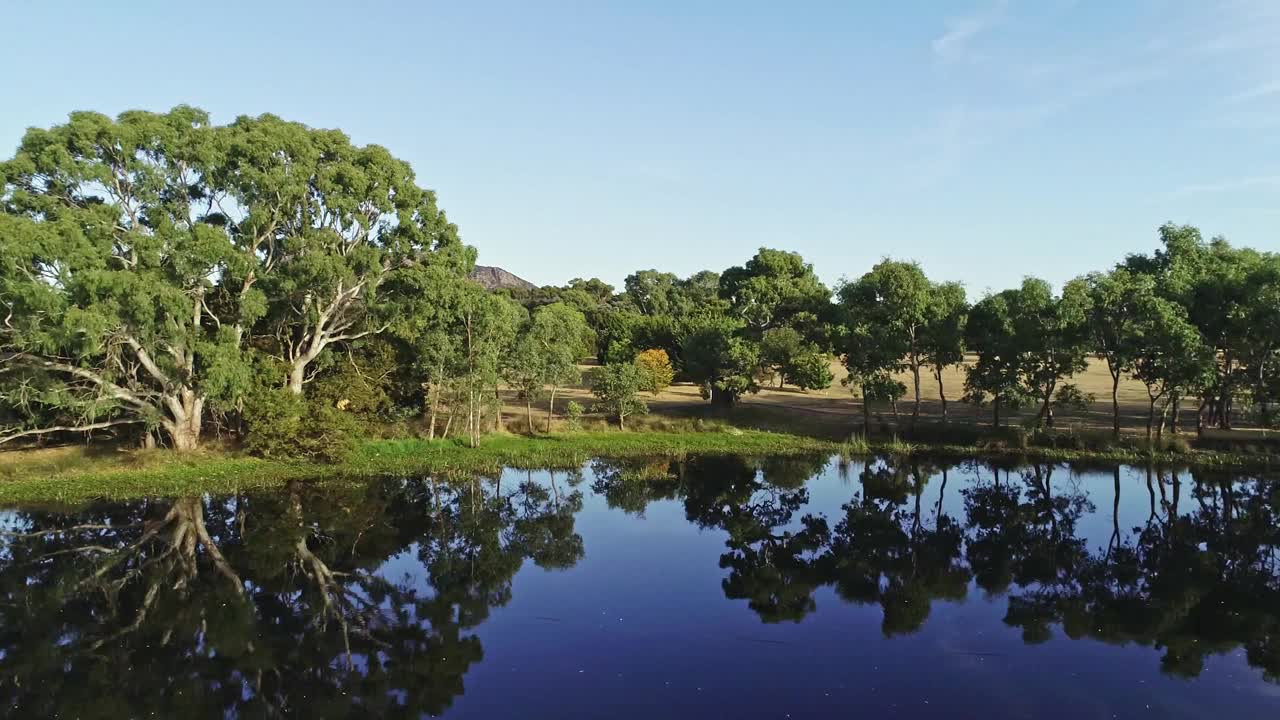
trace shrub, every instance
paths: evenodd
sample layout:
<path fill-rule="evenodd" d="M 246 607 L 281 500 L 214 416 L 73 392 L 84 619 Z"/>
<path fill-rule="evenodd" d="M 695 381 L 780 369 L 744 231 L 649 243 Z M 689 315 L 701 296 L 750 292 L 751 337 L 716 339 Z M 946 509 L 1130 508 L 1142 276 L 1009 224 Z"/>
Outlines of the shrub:
<path fill-rule="evenodd" d="M 304 458 L 334 463 L 345 461 L 354 452 L 362 435 L 360 423 L 351 415 L 327 404 L 307 400 L 284 389 L 276 389 L 261 394 L 252 400 L 246 408 L 244 416 L 248 431 L 244 444 L 249 453 L 262 457 L 276 459 Z"/>
<path fill-rule="evenodd" d="M 667 352 L 661 349 L 649 349 L 641 352 L 637 355 L 634 361 L 641 374 L 641 389 L 654 395 L 658 395 L 662 390 L 671 385 L 674 378 L 674 370 Z"/>
<path fill-rule="evenodd" d="M 569 401 L 566 406 L 564 415 L 567 428 L 571 431 L 580 431 L 582 428 L 582 419 L 585 409 L 583 405 L 575 401 Z"/>
<path fill-rule="evenodd" d="M 795 358 L 786 376 L 791 383 L 802 390 L 819 389 L 824 389 L 830 386 L 833 380 L 833 376 L 830 370 L 828 355 L 814 351 L 799 356 Z"/>
<path fill-rule="evenodd" d="M 1054 395 L 1052 403 L 1055 409 L 1085 411 L 1096 401 L 1095 395 L 1082 391 L 1075 383 L 1066 383 L 1059 386 Z"/>
<path fill-rule="evenodd" d="M 640 369 L 633 363 L 616 363 L 597 368 L 592 374 L 592 392 L 599 401 L 596 408 L 618 419 L 620 429 L 625 429 L 625 418 L 629 415 L 646 413 L 648 408 L 645 402 L 638 397 L 642 381 Z"/>

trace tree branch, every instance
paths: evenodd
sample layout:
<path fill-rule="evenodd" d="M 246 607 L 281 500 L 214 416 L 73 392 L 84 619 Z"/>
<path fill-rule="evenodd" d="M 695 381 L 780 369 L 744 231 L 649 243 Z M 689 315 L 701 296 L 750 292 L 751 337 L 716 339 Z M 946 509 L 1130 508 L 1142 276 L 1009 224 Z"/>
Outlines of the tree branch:
<path fill-rule="evenodd" d="M 23 431 L 0 437 L 0 445 L 23 437 L 61 432 L 84 432 L 127 424 L 135 424 L 145 422 L 140 418 L 134 419 L 120 419 L 77 426 L 57 426 Z"/>

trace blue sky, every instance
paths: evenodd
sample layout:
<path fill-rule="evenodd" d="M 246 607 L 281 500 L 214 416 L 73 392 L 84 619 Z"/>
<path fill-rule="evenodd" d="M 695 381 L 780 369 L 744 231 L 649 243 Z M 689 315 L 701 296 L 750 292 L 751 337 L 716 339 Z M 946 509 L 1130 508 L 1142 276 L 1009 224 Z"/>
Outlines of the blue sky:
<path fill-rule="evenodd" d="M 72 110 L 167 109 L 181 102 L 203 107 L 219 122 L 267 111 L 314 126 L 343 128 L 359 143 L 379 143 L 410 162 L 487 264 L 496 264 L 542 285 L 595 275 L 618 285 L 631 270 L 654 267 L 683 274 L 740 264 L 762 245 L 800 251 L 828 282 L 859 275 L 884 256 L 918 260 L 935 278 L 964 281 L 974 296 L 1035 274 L 1057 283 L 1155 246 L 1156 227 L 1166 220 L 1192 223 L 1239 244 L 1280 251 L 1280 3 L 1274 0 L 957 2 L 497 2 L 115 3 L 0 0 L 6 35 L 0 109 L 0 152 L 9 155 L 26 127 L 57 124 Z"/>

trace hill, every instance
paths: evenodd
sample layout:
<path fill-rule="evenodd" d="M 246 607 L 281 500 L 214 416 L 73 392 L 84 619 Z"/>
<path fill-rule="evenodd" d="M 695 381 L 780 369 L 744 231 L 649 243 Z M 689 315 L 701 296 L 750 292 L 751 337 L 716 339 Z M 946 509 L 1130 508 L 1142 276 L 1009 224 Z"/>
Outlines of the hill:
<path fill-rule="evenodd" d="M 531 290 L 537 288 L 534 284 L 498 267 L 477 265 L 468 277 L 482 286 L 487 290 L 510 289 L 520 289 Z"/>

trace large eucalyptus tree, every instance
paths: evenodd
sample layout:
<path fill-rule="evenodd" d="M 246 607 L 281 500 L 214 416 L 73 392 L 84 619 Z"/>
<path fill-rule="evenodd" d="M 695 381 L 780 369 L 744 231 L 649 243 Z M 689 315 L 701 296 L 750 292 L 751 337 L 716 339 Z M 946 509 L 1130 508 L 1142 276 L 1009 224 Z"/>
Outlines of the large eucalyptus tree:
<path fill-rule="evenodd" d="M 126 112 L 114 120 L 96 113 L 73 113 L 66 124 L 27 132 L 14 158 L 0 164 L 0 318 L 0 393 L 29 420 L 0 434 L 0 441 L 52 431 L 83 431 L 136 423 L 161 433 L 175 449 L 195 448 L 210 406 L 233 407 L 258 383 L 282 385 L 298 393 L 332 346 L 387 329 L 401 301 L 422 304 L 421 295 L 396 297 L 388 288 L 435 288 L 442 277 L 461 277 L 474 260 L 428 191 L 418 187 L 409 166 L 378 146 L 356 147 L 342 132 L 313 129 L 268 115 L 214 127 L 201 110 L 181 106 L 168 113 Z M 266 368 L 268 379 L 254 378 L 254 368 Z M 253 352 L 267 362 L 251 362 Z"/>

